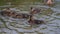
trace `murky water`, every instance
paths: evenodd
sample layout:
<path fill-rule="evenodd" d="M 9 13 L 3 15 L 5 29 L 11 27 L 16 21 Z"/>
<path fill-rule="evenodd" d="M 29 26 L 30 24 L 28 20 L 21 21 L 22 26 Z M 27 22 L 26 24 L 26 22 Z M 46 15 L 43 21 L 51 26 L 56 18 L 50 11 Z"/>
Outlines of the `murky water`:
<path fill-rule="evenodd" d="M 10 8 L 13 10 L 19 12 L 25 13 L 29 13 L 30 9 L 31 6 L 41 8 L 42 10 L 40 14 L 38 14 L 34 15 L 34 18 L 46 21 L 46 24 L 38 25 L 39 26 L 35 25 L 32 27 L 28 24 L 27 23 L 28 20 L 22 19 L 16 19 L 9 17 L 5 17 L 0 15 L 0 34 L 60 34 L 60 7 L 59 9 L 60 5 L 60 0 L 56 0 L 56 4 L 52 7 L 46 6 L 48 5 L 43 5 L 43 3 L 35 2 L 36 3 L 29 2 L 31 3 L 27 2 L 24 2 L 24 3 L 20 5 L 16 5 L 16 7 L 14 4 L 14 8 Z M 9 6 L 10 6 L 10 5 L 9 4 Z M 11 4 L 11 6 L 12 6 L 12 5 Z"/>

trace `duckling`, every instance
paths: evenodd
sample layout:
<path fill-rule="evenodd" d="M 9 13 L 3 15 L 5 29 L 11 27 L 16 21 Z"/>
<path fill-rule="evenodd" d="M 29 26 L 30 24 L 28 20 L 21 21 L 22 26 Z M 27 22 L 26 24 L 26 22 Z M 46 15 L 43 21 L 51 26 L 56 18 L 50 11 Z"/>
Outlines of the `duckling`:
<path fill-rule="evenodd" d="M 13 18 L 15 18 L 17 14 L 16 12 L 10 12 L 9 16 Z"/>
<path fill-rule="evenodd" d="M 22 14 L 22 17 L 27 19 L 32 15 L 29 14 Z"/>
<path fill-rule="evenodd" d="M 29 20 L 28 21 L 30 25 L 37 24 L 37 25 L 42 24 L 45 22 L 42 20 L 37 20 L 32 17 L 34 16 L 30 16 Z"/>
<path fill-rule="evenodd" d="M 16 17 L 16 18 L 20 18 L 21 20 L 22 16 L 21 14 L 17 14 Z"/>
<path fill-rule="evenodd" d="M 17 18 L 28 19 L 30 17 L 28 16 L 32 16 L 30 14 L 20 13 L 21 14 L 17 14 L 16 17 Z"/>
<path fill-rule="evenodd" d="M 4 16 L 8 16 L 10 13 L 11 12 L 1 11 L 0 14 Z"/>
<path fill-rule="evenodd" d="M 5 16 L 9 16 L 10 12 L 11 12 L 10 8 L 7 8 L 3 10 L 2 9 L 1 14 Z"/>
<path fill-rule="evenodd" d="M 36 8 L 32 7 L 31 6 L 31 10 L 30 14 L 35 14 L 40 13 L 41 9 Z"/>

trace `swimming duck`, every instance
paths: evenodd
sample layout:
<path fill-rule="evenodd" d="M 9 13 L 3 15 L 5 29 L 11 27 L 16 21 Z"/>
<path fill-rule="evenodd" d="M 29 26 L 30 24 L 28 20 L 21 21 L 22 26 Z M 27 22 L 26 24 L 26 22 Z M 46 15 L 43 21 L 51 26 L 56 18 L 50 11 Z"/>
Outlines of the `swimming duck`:
<path fill-rule="evenodd" d="M 10 12 L 9 17 L 11 17 L 15 18 L 17 14 L 16 12 Z"/>
<path fill-rule="evenodd" d="M 36 8 L 32 7 L 31 6 L 31 10 L 30 14 L 35 14 L 40 13 L 41 9 Z"/>
<path fill-rule="evenodd" d="M 26 19 L 30 18 L 28 17 L 32 15 L 29 14 L 21 13 L 19 14 L 18 15 L 17 13 L 16 18 L 21 18 Z"/>
<path fill-rule="evenodd" d="M 38 20 L 33 18 L 33 16 L 30 16 L 29 20 L 28 21 L 30 25 L 34 25 L 35 24 L 40 25 L 38 24 L 43 24 L 45 22 L 42 20 Z"/>
<path fill-rule="evenodd" d="M 11 13 L 6 11 L 5 11 L 1 11 L 0 14 L 4 16 L 7 16 Z"/>
<path fill-rule="evenodd" d="M 7 8 L 5 9 L 0 12 L 2 14 L 0 15 L 8 16 L 9 16 L 9 15 L 11 12 L 10 8 Z"/>

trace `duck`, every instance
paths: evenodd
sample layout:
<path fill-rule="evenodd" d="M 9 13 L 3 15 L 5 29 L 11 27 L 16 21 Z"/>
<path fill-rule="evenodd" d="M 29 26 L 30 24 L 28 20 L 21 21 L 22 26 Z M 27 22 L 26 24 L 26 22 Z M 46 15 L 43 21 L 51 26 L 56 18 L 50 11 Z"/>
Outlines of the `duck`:
<path fill-rule="evenodd" d="M 40 13 L 41 9 L 36 8 L 34 7 L 29 8 L 31 9 L 30 14 L 36 14 Z"/>
<path fill-rule="evenodd" d="M 28 21 L 29 24 L 32 25 L 37 24 L 35 25 L 44 24 L 46 23 L 42 20 L 38 20 L 33 18 L 33 16 L 30 16 L 29 20 Z"/>
<path fill-rule="evenodd" d="M 30 14 L 20 13 L 21 14 L 17 14 L 16 17 L 17 18 L 28 19 L 31 15 Z"/>
<path fill-rule="evenodd" d="M 1 12 L 1 15 L 8 16 L 9 16 L 9 15 L 11 12 L 10 8 L 6 8 L 6 9 L 1 10 L 0 14 Z"/>
<path fill-rule="evenodd" d="M 17 13 L 15 12 L 10 12 L 9 17 L 16 18 Z"/>
<path fill-rule="evenodd" d="M 10 13 L 11 12 L 1 11 L 0 14 L 4 16 L 8 16 Z"/>

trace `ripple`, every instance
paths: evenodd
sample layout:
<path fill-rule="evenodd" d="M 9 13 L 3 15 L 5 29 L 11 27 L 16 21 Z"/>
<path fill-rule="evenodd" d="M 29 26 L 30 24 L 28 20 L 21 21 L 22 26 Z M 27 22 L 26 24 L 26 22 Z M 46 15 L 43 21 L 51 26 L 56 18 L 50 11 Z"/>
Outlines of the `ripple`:
<path fill-rule="evenodd" d="M 0 27 L 1 27 L 3 28 L 0 28 L 0 31 L 1 32 L 6 32 L 8 34 L 18 34 L 18 32 L 20 32 L 27 34 L 31 33 L 34 34 L 38 34 L 36 33 L 40 32 L 44 34 L 60 34 L 60 16 L 59 12 L 60 14 L 60 9 L 55 7 L 44 6 L 40 5 L 42 6 L 38 5 L 33 5 L 33 6 L 37 7 L 36 6 L 40 8 L 41 6 L 42 10 L 44 10 L 42 9 L 46 10 L 50 8 L 51 8 L 52 12 L 53 11 L 51 15 L 46 15 L 44 14 L 45 12 L 42 14 L 34 15 L 34 19 L 35 18 L 39 20 L 43 20 L 48 22 L 45 22 L 48 24 L 43 24 L 36 27 L 35 26 L 35 25 L 32 27 L 28 24 L 27 23 L 28 20 L 20 19 L 16 19 L 9 17 L 0 16 L 0 18 L 2 18 L 6 23 L 7 28 L 3 27 L 3 25 L 4 22 L 1 22 L 0 20 L 0 24 L 1 26 Z M 15 9 L 17 8 L 12 8 L 11 7 L 11 11 L 13 9 L 14 12 L 16 10 L 18 12 L 18 14 L 20 10 L 16 9 L 18 10 Z M 28 11 L 21 11 L 21 13 L 28 13 Z M 46 14 L 49 14 L 49 12 L 47 10 L 48 13 Z M 31 5 L 30 4 L 30 6 L 31 6 Z M 19 33 L 19 34 L 20 34 L 21 33 Z"/>

